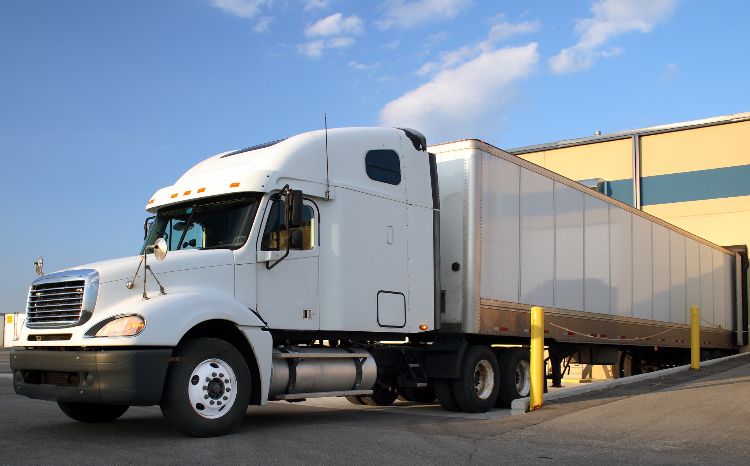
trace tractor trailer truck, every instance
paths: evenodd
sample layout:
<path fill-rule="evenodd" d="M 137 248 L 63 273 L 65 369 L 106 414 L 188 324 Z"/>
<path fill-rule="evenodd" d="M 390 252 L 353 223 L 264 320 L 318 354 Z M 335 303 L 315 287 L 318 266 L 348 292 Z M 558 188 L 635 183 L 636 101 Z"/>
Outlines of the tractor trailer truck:
<path fill-rule="evenodd" d="M 145 239 L 139 254 L 46 274 L 40 260 L 28 296 L 26 323 L 11 355 L 14 389 L 21 396 L 56 401 L 65 415 L 82 422 L 113 421 L 134 405 L 159 405 L 168 422 L 190 436 L 217 436 L 231 430 L 244 418 L 248 405 L 339 395 L 356 404 L 388 405 L 399 396 L 415 402 L 438 402 L 451 411 L 484 412 L 529 394 L 529 307 L 545 306 L 545 340 L 549 357 L 549 377 L 556 385 L 568 363 L 618 364 L 621 375 L 689 361 L 689 307 L 698 304 L 702 311 L 701 341 L 709 356 L 733 352 L 747 342 L 746 249 L 721 247 L 474 138 L 428 147 L 424 136 L 413 129 L 345 128 L 306 133 L 278 141 L 215 155 L 189 169 L 173 184 L 157 191 L 146 203 Z"/>

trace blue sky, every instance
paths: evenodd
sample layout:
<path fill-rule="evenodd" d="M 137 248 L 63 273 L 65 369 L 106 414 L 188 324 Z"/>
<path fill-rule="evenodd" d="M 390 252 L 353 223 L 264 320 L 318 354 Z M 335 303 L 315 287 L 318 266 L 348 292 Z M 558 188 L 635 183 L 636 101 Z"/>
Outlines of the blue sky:
<path fill-rule="evenodd" d="M 70 1 L 0 0 L 0 138 L 2 219 L 0 313 L 23 311 L 27 286 L 34 278 L 32 260 L 42 254 L 48 271 L 135 253 L 141 242 L 145 203 L 157 188 L 170 184 L 193 164 L 214 153 L 321 128 L 324 111 L 331 126 L 383 125 L 417 127 L 432 142 L 475 137 L 506 148 L 680 121 L 750 111 L 747 20 L 750 16 L 750 2 L 685 0 L 489 1 L 473 0 L 190 0 Z"/>

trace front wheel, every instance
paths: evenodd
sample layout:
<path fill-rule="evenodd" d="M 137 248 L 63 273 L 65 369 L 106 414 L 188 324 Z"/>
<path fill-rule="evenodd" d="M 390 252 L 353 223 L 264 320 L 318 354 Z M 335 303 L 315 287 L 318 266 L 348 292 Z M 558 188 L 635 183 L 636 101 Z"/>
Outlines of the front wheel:
<path fill-rule="evenodd" d="M 58 405 L 65 415 L 77 421 L 87 423 L 97 423 L 110 422 L 115 420 L 121 416 L 128 410 L 129 406 L 125 405 L 98 404 L 90 403 L 66 402 L 58 401 Z"/>
<path fill-rule="evenodd" d="M 225 341 L 213 338 L 197 338 L 181 344 L 176 350 L 167 374 L 161 407 L 164 416 L 177 430 L 194 437 L 207 437 L 225 434 L 235 428 L 244 417 L 250 400 L 251 382 L 248 368 L 243 357 L 235 347 Z"/>

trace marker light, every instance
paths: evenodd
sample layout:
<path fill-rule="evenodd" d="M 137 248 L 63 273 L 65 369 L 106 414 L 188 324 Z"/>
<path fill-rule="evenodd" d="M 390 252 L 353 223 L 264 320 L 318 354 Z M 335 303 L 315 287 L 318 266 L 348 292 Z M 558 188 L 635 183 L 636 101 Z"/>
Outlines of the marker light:
<path fill-rule="evenodd" d="M 188 190 L 184 192 L 183 195 L 183 196 L 187 196 L 187 195 L 191 194 L 191 190 Z"/>
<path fill-rule="evenodd" d="M 177 197 L 179 193 L 173 193 L 171 196 L 171 198 L 175 198 Z"/>
<path fill-rule="evenodd" d="M 230 184 L 230 188 L 235 188 L 240 186 L 240 183 L 238 182 L 234 182 Z"/>
<path fill-rule="evenodd" d="M 204 187 L 200 188 L 196 191 L 199 193 L 201 193 L 205 192 L 206 188 Z"/>
<path fill-rule="evenodd" d="M 98 331 L 95 336 L 98 337 L 135 336 L 141 333 L 145 327 L 145 320 L 141 317 L 136 315 L 132 315 L 115 319 L 109 322 Z"/>
<path fill-rule="evenodd" d="M 428 326 L 424 324 L 421 324 L 419 327 L 419 328 L 421 331 L 425 331 L 428 330 Z"/>
<path fill-rule="evenodd" d="M 148 202 L 149 205 L 153 203 L 154 203 L 154 199 L 150 199 Z"/>

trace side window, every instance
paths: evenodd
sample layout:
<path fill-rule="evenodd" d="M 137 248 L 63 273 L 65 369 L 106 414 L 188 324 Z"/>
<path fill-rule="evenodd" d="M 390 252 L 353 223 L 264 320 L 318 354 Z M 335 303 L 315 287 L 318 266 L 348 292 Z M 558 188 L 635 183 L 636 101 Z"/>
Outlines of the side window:
<path fill-rule="evenodd" d="M 268 251 L 278 251 L 286 249 L 288 233 L 285 227 L 284 216 L 284 209 L 285 203 L 283 199 L 274 200 L 270 209 L 263 234 L 261 244 L 261 249 Z M 303 238 L 302 248 L 290 248 L 293 250 L 309 250 L 314 248 L 316 241 L 316 230 L 314 209 L 310 206 L 305 204 L 303 207 L 302 219 L 303 218 L 302 226 L 296 230 L 301 230 Z"/>
<path fill-rule="evenodd" d="M 393 185 L 400 185 L 401 177 L 401 171 L 399 157 L 395 151 L 391 150 L 372 150 L 367 152 L 365 159 L 366 172 L 369 178 L 381 182 Z"/>

